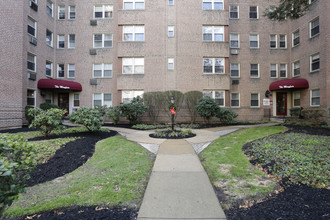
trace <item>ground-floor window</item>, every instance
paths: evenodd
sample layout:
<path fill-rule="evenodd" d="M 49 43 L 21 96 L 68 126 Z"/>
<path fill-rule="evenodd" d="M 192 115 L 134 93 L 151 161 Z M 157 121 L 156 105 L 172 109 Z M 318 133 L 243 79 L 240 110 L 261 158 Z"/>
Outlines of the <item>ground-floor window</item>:
<path fill-rule="evenodd" d="M 80 95 L 78 94 L 74 94 L 74 102 L 73 106 L 75 107 L 79 107 L 80 105 Z"/>
<path fill-rule="evenodd" d="M 133 91 L 122 91 L 122 102 L 125 103 L 130 103 L 133 99 L 134 98 L 138 97 L 139 95 L 142 99 L 144 91 L 135 90 Z"/>
<path fill-rule="evenodd" d="M 210 98 L 214 99 L 214 100 L 219 106 L 224 107 L 225 105 L 225 92 L 223 91 L 203 91 L 203 95 L 206 96 L 210 97 Z"/>
<path fill-rule="evenodd" d="M 239 93 L 231 93 L 231 107 L 238 107 L 240 106 L 239 99 L 240 98 Z"/>
<path fill-rule="evenodd" d="M 297 91 L 293 93 L 293 99 L 294 101 L 293 106 L 295 107 L 299 107 L 300 105 L 300 93 L 301 92 Z"/>
<path fill-rule="evenodd" d="M 320 90 L 318 89 L 314 89 L 316 90 L 311 90 L 311 106 L 319 106 L 320 104 Z"/>
<path fill-rule="evenodd" d="M 259 94 L 257 93 L 251 93 L 251 107 L 259 107 Z"/>
<path fill-rule="evenodd" d="M 27 105 L 30 106 L 35 106 L 36 102 L 35 103 L 36 98 L 36 94 L 35 90 L 28 89 L 27 92 Z"/>
<path fill-rule="evenodd" d="M 93 105 L 94 107 L 99 106 L 104 106 L 111 107 L 112 105 L 112 94 L 110 93 L 94 93 L 93 96 Z"/>

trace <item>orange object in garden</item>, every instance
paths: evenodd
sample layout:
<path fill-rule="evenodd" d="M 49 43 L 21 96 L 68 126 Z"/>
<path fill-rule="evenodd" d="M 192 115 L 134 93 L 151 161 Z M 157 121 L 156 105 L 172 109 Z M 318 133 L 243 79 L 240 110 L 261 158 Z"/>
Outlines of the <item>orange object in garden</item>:
<path fill-rule="evenodd" d="M 175 109 L 174 107 L 170 109 L 170 110 L 172 114 L 172 115 L 176 114 Z"/>

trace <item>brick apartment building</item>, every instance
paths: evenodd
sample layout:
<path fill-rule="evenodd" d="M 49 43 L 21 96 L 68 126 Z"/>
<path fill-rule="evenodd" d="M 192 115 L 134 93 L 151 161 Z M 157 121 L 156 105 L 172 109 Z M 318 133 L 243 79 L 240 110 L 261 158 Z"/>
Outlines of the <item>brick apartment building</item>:
<path fill-rule="evenodd" d="M 55 103 L 71 112 L 80 107 L 102 105 L 115 106 L 145 92 L 173 90 L 184 92 L 196 90 L 214 98 L 221 107 L 230 108 L 239 114 L 239 120 L 261 120 L 269 114 L 275 117 L 289 116 L 291 107 L 306 107 L 329 108 L 330 104 L 330 27 L 330 0 L 311 0 L 311 9 L 299 20 L 273 21 L 263 16 L 263 12 L 271 6 L 277 4 L 278 0 L 105 0 L 0 0 L 1 17 L 0 22 L 0 128 L 20 126 L 24 123 L 24 109 L 26 105 L 37 106 L 44 102 Z"/>

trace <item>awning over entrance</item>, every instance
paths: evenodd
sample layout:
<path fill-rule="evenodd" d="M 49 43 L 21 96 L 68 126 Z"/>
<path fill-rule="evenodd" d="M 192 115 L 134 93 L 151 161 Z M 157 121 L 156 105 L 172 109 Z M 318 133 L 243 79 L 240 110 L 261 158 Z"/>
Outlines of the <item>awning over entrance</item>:
<path fill-rule="evenodd" d="M 282 80 L 274 82 L 270 84 L 269 89 L 271 91 L 275 90 L 290 89 L 305 89 L 309 88 L 309 84 L 307 80 L 305 79 L 288 79 L 286 80 Z"/>
<path fill-rule="evenodd" d="M 82 91 L 82 87 L 80 83 L 71 81 L 64 80 L 50 79 L 39 79 L 37 87 L 40 89 L 58 89 L 67 90 L 78 91 Z"/>

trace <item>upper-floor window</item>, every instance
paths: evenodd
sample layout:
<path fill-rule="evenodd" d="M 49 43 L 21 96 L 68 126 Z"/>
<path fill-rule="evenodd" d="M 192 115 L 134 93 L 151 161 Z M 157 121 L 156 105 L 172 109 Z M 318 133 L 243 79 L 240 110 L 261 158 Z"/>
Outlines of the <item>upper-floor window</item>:
<path fill-rule="evenodd" d="M 259 76 L 259 64 L 250 64 L 250 77 L 253 78 L 258 78 Z"/>
<path fill-rule="evenodd" d="M 293 31 L 292 38 L 292 46 L 294 47 L 298 45 L 299 45 L 300 41 L 300 37 L 299 30 L 298 30 L 294 32 Z"/>
<path fill-rule="evenodd" d="M 250 48 L 259 48 L 259 35 L 257 34 L 250 34 L 250 38 L 249 36 L 250 42 Z"/>
<path fill-rule="evenodd" d="M 123 40 L 126 41 L 144 41 L 144 26 L 123 26 Z"/>
<path fill-rule="evenodd" d="M 203 41 L 224 41 L 224 26 L 203 26 Z"/>
<path fill-rule="evenodd" d="M 270 36 L 270 48 L 273 49 L 277 48 L 277 36 L 273 34 L 271 35 Z"/>
<path fill-rule="evenodd" d="M 141 97 L 142 99 L 144 92 L 145 91 L 137 90 L 133 90 L 129 91 L 122 91 L 122 103 L 128 103 L 132 101 L 133 99 L 134 98 Z"/>
<path fill-rule="evenodd" d="M 93 77 L 96 78 L 111 78 L 112 76 L 112 64 L 103 63 L 101 64 L 94 64 L 93 67 Z"/>
<path fill-rule="evenodd" d="M 224 105 L 225 107 L 225 92 L 223 91 L 203 91 L 203 95 L 204 97 L 207 96 L 213 99 L 218 105 L 223 107 Z"/>
<path fill-rule="evenodd" d="M 72 48 L 71 49 L 75 48 L 75 43 L 76 39 L 75 41 L 76 37 L 75 39 L 75 34 L 69 34 L 68 37 L 68 48 Z"/>
<path fill-rule="evenodd" d="M 225 67 L 225 62 L 224 58 L 204 58 L 203 61 L 204 65 L 203 66 L 203 72 L 206 73 L 224 73 Z"/>
<path fill-rule="evenodd" d="M 300 75 L 300 63 L 301 62 L 297 61 L 293 63 L 293 76 L 295 77 Z"/>
<path fill-rule="evenodd" d="M 58 64 L 57 67 L 57 77 L 60 78 L 64 78 L 65 76 L 64 64 Z"/>
<path fill-rule="evenodd" d="M 75 76 L 75 64 L 68 64 L 68 78 L 74 78 Z"/>
<path fill-rule="evenodd" d="M 46 76 L 52 77 L 53 73 L 53 63 L 49 61 L 46 61 Z"/>
<path fill-rule="evenodd" d="M 252 19 L 258 19 L 258 6 L 250 6 L 249 9 L 249 18 Z"/>
<path fill-rule="evenodd" d="M 112 18 L 113 10 L 113 6 L 111 5 L 97 5 L 95 6 L 94 7 L 94 18 L 106 19 L 107 18 Z"/>
<path fill-rule="evenodd" d="M 309 27 L 310 25 L 310 38 L 311 38 L 319 34 L 320 30 L 319 29 L 319 18 L 318 18 L 314 19 L 314 20 L 310 22 Z"/>
<path fill-rule="evenodd" d="M 230 5 L 229 8 L 229 15 L 230 19 L 238 19 L 239 17 L 239 6 L 235 5 Z"/>
<path fill-rule="evenodd" d="M 34 72 L 36 71 L 36 56 L 34 54 L 28 53 L 27 56 L 27 69 Z"/>
<path fill-rule="evenodd" d="M 65 35 L 58 35 L 58 46 L 57 44 L 58 48 L 59 49 L 64 49 L 65 47 Z"/>
<path fill-rule="evenodd" d="M 310 93 L 311 100 L 310 103 L 311 101 L 311 106 L 319 106 L 320 104 L 320 90 L 318 89 L 313 89 L 315 90 L 311 90 Z"/>
<path fill-rule="evenodd" d="M 273 78 L 277 78 L 277 64 L 270 64 L 270 77 Z"/>
<path fill-rule="evenodd" d="M 46 7 L 46 11 L 49 16 L 53 17 L 53 2 L 49 0 L 47 0 Z"/>
<path fill-rule="evenodd" d="M 310 56 L 310 71 L 312 72 L 314 71 L 318 71 L 320 68 L 320 56 L 319 54 L 315 54 L 315 55 Z"/>
<path fill-rule="evenodd" d="M 286 78 L 287 76 L 287 64 L 280 64 L 280 77 L 282 78 Z"/>
<path fill-rule="evenodd" d="M 65 13 L 66 9 L 65 6 L 58 6 L 58 19 L 61 20 L 65 19 Z"/>
<path fill-rule="evenodd" d="M 174 5 L 174 0 L 168 0 L 168 5 Z"/>
<path fill-rule="evenodd" d="M 74 19 L 76 18 L 76 6 L 69 6 L 69 19 L 73 20 Z"/>
<path fill-rule="evenodd" d="M 113 35 L 111 34 L 94 34 L 94 48 L 111 48 L 112 46 Z"/>
<path fill-rule="evenodd" d="M 47 45 L 52 47 L 53 45 L 53 33 L 47 29 L 46 32 L 46 43 Z"/>
<path fill-rule="evenodd" d="M 174 37 L 174 26 L 168 26 L 168 37 Z"/>
<path fill-rule="evenodd" d="M 124 0 L 124 9 L 127 10 L 139 10 L 139 9 L 141 10 L 145 8 L 144 0 Z"/>
<path fill-rule="evenodd" d="M 203 10 L 223 10 L 224 6 L 224 4 L 223 0 L 203 0 Z"/>
<path fill-rule="evenodd" d="M 286 44 L 286 37 L 287 39 L 286 35 L 279 35 L 279 39 L 280 37 L 279 42 L 279 46 L 281 49 L 285 49 L 287 47 Z"/>
<path fill-rule="evenodd" d="M 174 68 L 174 58 L 168 58 L 168 69 L 173 70 Z"/>
<path fill-rule="evenodd" d="M 144 74 L 144 58 L 123 58 L 122 60 L 123 66 L 122 71 L 123 69 L 123 74 Z"/>
<path fill-rule="evenodd" d="M 239 48 L 239 34 L 230 34 L 230 48 Z"/>
<path fill-rule="evenodd" d="M 37 33 L 36 31 L 37 23 L 36 21 L 29 17 L 28 18 L 27 32 L 31 35 L 35 37 L 36 37 L 36 33 Z"/>
<path fill-rule="evenodd" d="M 236 78 L 240 77 L 240 67 L 239 63 L 231 63 L 230 66 L 230 75 L 232 78 Z"/>

